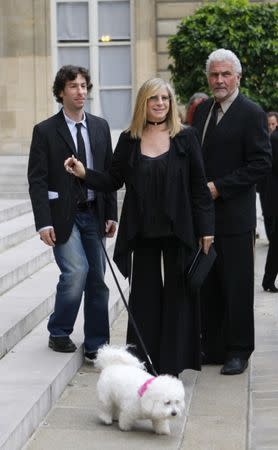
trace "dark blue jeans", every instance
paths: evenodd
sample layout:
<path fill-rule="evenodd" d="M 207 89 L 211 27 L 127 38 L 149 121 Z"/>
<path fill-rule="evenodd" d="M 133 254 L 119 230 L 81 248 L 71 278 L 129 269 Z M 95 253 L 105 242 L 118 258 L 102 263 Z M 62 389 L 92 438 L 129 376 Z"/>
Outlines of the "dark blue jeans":
<path fill-rule="evenodd" d="M 109 326 L 108 307 L 109 291 L 104 281 L 105 269 L 105 256 L 101 244 L 98 232 L 99 226 L 98 220 L 94 209 L 84 212 L 79 212 L 76 216 L 76 218 L 70 238 L 66 243 L 60 245 L 56 245 L 53 249 L 56 262 L 61 272 L 57 287 L 54 311 L 49 318 L 48 329 L 51 336 L 67 336 L 72 333 L 84 290 L 84 343 L 85 351 L 90 352 L 94 352 L 102 345 L 109 342 Z"/>

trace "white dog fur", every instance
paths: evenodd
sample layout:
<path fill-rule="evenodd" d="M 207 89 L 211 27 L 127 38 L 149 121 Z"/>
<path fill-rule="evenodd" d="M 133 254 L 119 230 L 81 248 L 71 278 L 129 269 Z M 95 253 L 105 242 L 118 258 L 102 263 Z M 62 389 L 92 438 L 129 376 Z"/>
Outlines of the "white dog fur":
<path fill-rule="evenodd" d="M 169 419 L 181 415 L 184 408 L 184 398 L 185 394 L 182 382 L 178 379 L 169 375 L 161 375 L 155 378 L 146 371 L 143 364 L 125 348 L 106 345 L 99 349 L 95 363 L 95 367 L 102 370 L 97 385 L 97 390 L 99 402 L 99 417 L 104 423 L 108 425 L 112 424 L 113 420 L 118 420 L 120 429 L 124 431 L 131 430 L 134 422 L 139 419 L 151 419 L 154 431 L 158 434 L 170 434 Z"/>

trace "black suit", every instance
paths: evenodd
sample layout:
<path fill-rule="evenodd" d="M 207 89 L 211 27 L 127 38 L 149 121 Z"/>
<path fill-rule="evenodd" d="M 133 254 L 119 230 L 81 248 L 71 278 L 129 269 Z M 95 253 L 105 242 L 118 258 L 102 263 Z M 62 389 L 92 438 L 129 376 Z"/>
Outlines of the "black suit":
<path fill-rule="evenodd" d="M 266 116 L 260 107 L 239 93 L 216 127 L 203 154 L 207 179 L 214 183 L 219 195 L 215 202 L 215 219 L 216 223 L 215 244 L 218 256 L 215 264 L 202 289 L 201 295 L 203 311 L 203 346 L 209 362 L 217 362 L 222 363 L 224 359 L 236 356 L 248 359 L 254 348 L 253 291 L 253 234 L 256 226 L 255 185 L 267 172 L 271 165 L 269 141 Z M 206 120 L 214 99 L 210 99 L 198 106 L 194 117 L 193 124 L 202 136 Z"/>
<path fill-rule="evenodd" d="M 32 203 L 36 227 L 37 230 L 49 225 L 53 225 L 55 230 L 57 244 L 66 242 L 71 233 L 75 217 L 76 210 L 75 187 L 76 180 L 64 170 L 64 161 L 73 154 L 77 157 L 74 143 L 64 117 L 62 110 L 57 114 L 38 124 L 34 127 L 29 159 L 28 176 L 30 186 L 29 190 Z M 112 151 L 110 133 L 107 122 L 103 119 L 86 113 L 91 147 L 93 153 L 94 169 L 102 171 L 109 167 L 112 157 Z M 105 219 L 117 220 L 117 207 L 115 194 L 106 195 L 97 191 L 97 208 L 102 234 L 104 234 Z M 48 198 L 48 191 L 58 192 L 58 198 L 50 200 Z"/>
<path fill-rule="evenodd" d="M 261 200 L 264 217 L 271 225 L 269 229 L 269 247 L 266 262 L 263 284 L 265 287 L 269 287 L 274 284 L 278 271 L 278 194 L 278 128 L 270 135 L 272 150 L 272 171 L 263 182 L 263 188 L 261 192 Z"/>
<path fill-rule="evenodd" d="M 29 190 L 35 219 L 36 229 L 40 230 L 45 227 L 53 226 L 56 236 L 56 242 L 53 250 L 56 261 L 61 273 L 57 287 L 54 312 L 50 316 L 48 327 L 51 336 L 55 338 L 66 338 L 72 333 L 84 290 L 84 341 L 85 351 L 91 353 L 97 351 L 99 347 L 109 341 L 109 329 L 108 306 L 109 291 L 104 281 L 105 267 L 105 260 L 99 237 L 104 235 L 106 220 L 117 218 L 117 208 L 116 195 L 96 192 L 94 201 L 89 203 L 85 201 L 82 205 L 78 205 L 78 196 L 80 192 L 79 181 L 65 171 L 64 161 L 73 154 L 77 155 L 74 141 L 62 110 L 58 114 L 38 124 L 34 127 L 28 167 Z M 86 121 L 81 125 L 89 142 L 88 151 L 92 151 L 94 167 L 99 170 L 105 170 L 109 167 L 112 157 L 111 137 L 107 121 L 86 113 Z M 74 121 L 72 121 L 75 132 L 77 132 Z"/>

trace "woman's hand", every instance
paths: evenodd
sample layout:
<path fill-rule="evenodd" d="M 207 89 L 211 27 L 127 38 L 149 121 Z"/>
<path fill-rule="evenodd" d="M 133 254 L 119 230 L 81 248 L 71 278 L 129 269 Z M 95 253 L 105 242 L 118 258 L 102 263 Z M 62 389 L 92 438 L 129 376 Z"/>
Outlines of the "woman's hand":
<path fill-rule="evenodd" d="M 214 241 L 214 236 L 204 236 L 199 239 L 199 244 L 202 248 L 202 251 L 207 255 L 209 251 L 211 245 Z"/>
<path fill-rule="evenodd" d="M 82 162 L 75 158 L 73 154 L 71 157 L 65 160 L 64 165 L 66 171 L 80 178 L 84 179 L 85 177 L 86 172 Z"/>

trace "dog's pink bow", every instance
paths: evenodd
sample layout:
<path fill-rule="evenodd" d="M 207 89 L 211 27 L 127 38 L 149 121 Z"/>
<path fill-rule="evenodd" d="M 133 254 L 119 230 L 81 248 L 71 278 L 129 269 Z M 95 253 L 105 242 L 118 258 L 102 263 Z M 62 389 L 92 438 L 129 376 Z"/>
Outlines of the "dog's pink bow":
<path fill-rule="evenodd" d="M 150 384 L 154 381 L 156 377 L 152 377 L 147 380 L 146 381 L 138 390 L 138 393 L 140 397 L 142 397 L 147 389 L 149 385 Z"/>

